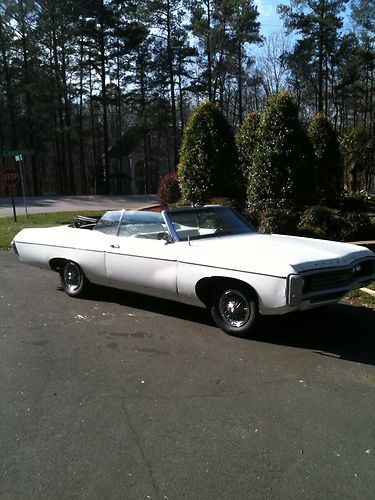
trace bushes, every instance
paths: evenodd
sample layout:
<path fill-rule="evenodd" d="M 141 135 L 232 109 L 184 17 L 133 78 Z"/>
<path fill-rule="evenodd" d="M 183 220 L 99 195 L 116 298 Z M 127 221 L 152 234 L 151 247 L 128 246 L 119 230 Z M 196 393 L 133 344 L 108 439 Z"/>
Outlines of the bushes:
<path fill-rule="evenodd" d="M 261 213 L 259 217 L 259 225 L 258 227 L 260 231 L 268 233 L 289 234 L 293 235 L 297 233 L 298 214 L 284 209 L 268 209 Z"/>
<path fill-rule="evenodd" d="M 371 178 L 374 174 L 375 152 L 375 139 L 365 128 L 360 126 L 353 129 L 347 134 L 343 138 L 341 142 L 346 172 L 346 180 L 347 188 L 352 192 L 356 192 L 363 189 L 368 189 L 371 183 Z"/>
<path fill-rule="evenodd" d="M 242 125 L 236 137 L 236 142 L 238 151 L 240 167 L 247 177 L 251 174 L 255 153 L 259 138 L 260 114 L 253 112 L 248 115 Z"/>
<path fill-rule="evenodd" d="M 299 120 L 297 107 L 290 96 L 284 92 L 270 98 L 264 115 L 260 123 L 257 146 L 255 151 L 253 164 L 250 172 L 248 190 L 248 205 L 251 210 L 263 210 L 280 208 L 288 210 L 294 210 L 310 204 L 315 200 L 315 183 L 314 158 L 311 144 L 303 127 Z"/>
<path fill-rule="evenodd" d="M 316 171 L 317 193 L 320 203 L 327 204 L 330 206 L 335 206 L 342 195 L 343 189 L 343 165 L 339 145 L 336 134 L 326 116 L 318 113 L 313 117 L 308 128 L 308 134 L 314 150 Z"/>
<path fill-rule="evenodd" d="M 342 212 L 336 209 L 319 206 L 313 206 L 305 210 L 302 214 L 298 226 L 298 230 L 301 235 L 317 238 L 330 239 L 340 241 L 347 241 L 370 240 L 375 238 L 375 225 L 371 223 L 370 217 L 366 214 L 358 212 Z"/>
<path fill-rule="evenodd" d="M 311 206 L 302 213 L 300 219 L 298 226 L 298 230 L 302 236 L 325 239 L 338 239 L 336 238 L 340 231 L 341 219 L 337 210 L 322 206 Z"/>
<path fill-rule="evenodd" d="M 179 200 L 181 196 L 181 192 L 177 175 L 174 171 L 173 173 L 168 174 L 161 178 L 158 188 L 158 193 L 160 200 L 160 205 L 164 208 L 171 204 L 175 203 Z"/>
<path fill-rule="evenodd" d="M 301 213 L 289 211 L 284 209 L 269 209 L 258 212 L 252 212 L 246 211 L 244 215 L 258 230 L 267 233 L 274 233 L 285 234 L 340 241 L 350 241 L 371 240 L 375 239 L 375 223 L 372 223 L 370 217 L 366 214 L 358 212 L 345 212 L 325 206 L 310 206 Z"/>
<path fill-rule="evenodd" d="M 365 192 L 357 192 L 349 196 L 344 197 L 341 201 L 340 205 L 343 210 L 350 211 L 366 211 L 369 207 L 371 211 L 375 211 L 375 201 L 372 196 Z"/>
<path fill-rule="evenodd" d="M 368 215 L 363 213 L 353 212 L 345 213 L 342 217 L 343 223 L 341 227 L 340 236 L 340 241 L 348 241 L 371 240 L 375 239 L 375 225 L 371 223 L 371 221 Z"/>
<path fill-rule="evenodd" d="M 178 169 L 182 196 L 196 204 L 206 203 L 210 199 L 217 197 L 226 197 L 236 201 L 238 207 L 244 203 L 245 191 L 244 176 L 239 168 L 237 151 L 233 132 L 220 109 L 214 103 L 203 103 L 192 115 L 186 127 L 180 152 L 180 161 Z"/>
<path fill-rule="evenodd" d="M 299 120 L 297 107 L 290 95 L 283 92 L 270 98 L 264 114 L 250 113 L 244 122 L 234 142 L 232 130 L 218 107 L 210 102 L 198 107 L 186 127 L 180 154 L 179 175 L 182 198 L 193 204 L 202 204 L 216 198 L 227 198 L 238 208 L 242 208 L 247 188 L 247 208 L 246 217 L 257 227 L 264 231 L 343 240 L 367 239 L 373 237 L 374 226 L 365 214 L 351 212 L 355 209 L 361 211 L 368 207 L 355 198 L 345 202 L 341 199 L 343 184 L 343 167 L 336 135 L 326 117 L 318 114 L 312 120 L 307 131 Z M 176 179 L 167 182 L 162 203 L 175 203 L 176 191 L 172 186 Z"/>

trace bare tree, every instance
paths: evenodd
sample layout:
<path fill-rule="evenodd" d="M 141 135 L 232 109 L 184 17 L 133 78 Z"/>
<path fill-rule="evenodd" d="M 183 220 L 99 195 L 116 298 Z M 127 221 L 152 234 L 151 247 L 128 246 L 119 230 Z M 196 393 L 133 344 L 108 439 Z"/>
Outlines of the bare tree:
<path fill-rule="evenodd" d="M 272 33 L 266 40 L 260 52 L 260 56 L 257 60 L 257 69 L 262 76 L 262 86 L 267 97 L 275 94 L 282 90 L 286 90 L 288 85 L 287 82 L 289 71 L 287 56 L 291 49 L 291 44 L 290 39 L 282 32 Z"/>

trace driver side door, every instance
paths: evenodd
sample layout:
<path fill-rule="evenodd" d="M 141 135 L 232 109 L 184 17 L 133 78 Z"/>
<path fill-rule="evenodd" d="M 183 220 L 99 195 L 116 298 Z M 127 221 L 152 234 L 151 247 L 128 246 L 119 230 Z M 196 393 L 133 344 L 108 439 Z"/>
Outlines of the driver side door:
<path fill-rule="evenodd" d="M 120 227 L 119 235 L 108 238 L 108 246 L 105 251 L 105 262 L 108 284 L 114 287 L 165 298 L 177 299 L 177 252 L 175 243 L 167 244 L 165 240 L 158 239 L 158 235 L 166 230 L 161 223 L 153 221 L 150 223 L 142 212 L 135 214 L 133 222 L 131 214 L 127 213 L 127 224 Z"/>

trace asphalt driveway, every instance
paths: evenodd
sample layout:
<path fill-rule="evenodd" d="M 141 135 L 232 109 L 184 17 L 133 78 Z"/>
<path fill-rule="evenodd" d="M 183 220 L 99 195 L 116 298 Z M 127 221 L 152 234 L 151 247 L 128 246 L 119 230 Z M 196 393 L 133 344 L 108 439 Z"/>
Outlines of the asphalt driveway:
<path fill-rule="evenodd" d="M 375 339 L 374 335 L 375 311 L 342 304 L 324 310 L 264 320 L 259 331 L 249 341 L 230 337 L 216 328 L 204 310 L 109 289 L 97 289 L 86 299 L 70 299 L 60 289 L 57 274 L 23 265 L 10 252 L 0 252 L 0 423 L 0 498 L 5 499 L 203 499 L 371 499 L 374 491 Z"/>

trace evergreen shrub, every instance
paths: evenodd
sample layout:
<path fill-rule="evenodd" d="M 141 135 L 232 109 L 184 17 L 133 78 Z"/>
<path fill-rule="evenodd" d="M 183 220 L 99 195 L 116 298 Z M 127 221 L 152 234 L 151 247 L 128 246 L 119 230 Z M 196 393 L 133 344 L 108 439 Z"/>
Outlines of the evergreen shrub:
<path fill-rule="evenodd" d="M 309 237 L 325 239 L 340 239 L 340 231 L 342 220 L 338 211 L 338 210 L 323 206 L 311 206 L 302 212 L 298 226 L 298 230 L 301 235 Z"/>
<path fill-rule="evenodd" d="M 208 102 L 199 106 L 191 117 L 185 129 L 180 152 L 180 161 L 178 169 L 182 197 L 189 200 L 194 204 L 203 204 L 213 198 L 220 198 L 225 197 L 233 200 L 237 208 L 243 205 L 245 197 L 245 187 L 244 176 L 239 167 L 237 151 L 233 132 L 222 112 L 217 105 Z"/>
<path fill-rule="evenodd" d="M 309 237 L 327 239 L 339 241 L 348 241 L 371 240 L 375 239 L 375 226 L 368 215 L 364 213 L 354 211 L 348 212 L 342 212 L 336 209 L 320 206 L 311 206 L 302 213 L 298 227 L 299 234 Z"/>
<path fill-rule="evenodd" d="M 259 140 L 255 151 L 253 166 L 249 176 L 248 197 L 248 206 L 250 210 L 261 210 L 281 208 L 288 210 L 295 210 L 310 205 L 315 202 L 315 171 L 313 150 L 307 134 L 298 117 L 298 110 L 292 98 L 289 94 L 282 92 L 269 99 L 264 115 L 261 120 L 259 131 Z"/>
<path fill-rule="evenodd" d="M 369 195 L 365 192 L 357 192 L 345 197 L 341 200 L 341 205 L 342 210 L 347 211 L 356 211 L 363 212 L 367 210 L 375 207 L 372 207 L 373 203 L 371 199 L 371 195 Z"/>
<path fill-rule="evenodd" d="M 256 229 L 258 230 L 260 225 L 262 212 L 253 210 L 250 210 L 246 207 L 242 213 L 243 217 Z"/>
<path fill-rule="evenodd" d="M 259 113 L 253 112 L 248 114 L 236 136 L 236 142 L 238 151 L 240 167 L 247 177 L 251 173 L 253 165 L 255 151 L 258 143 L 259 133 L 259 127 L 261 118 Z"/>
<path fill-rule="evenodd" d="M 342 221 L 339 240 L 344 241 L 350 241 L 375 240 L 375 224 L 371 223 L 371 219 L 367 214 L 358 212 L 348 212 L 342 214 Z"/>
<path fill-rule="evenodd" d="M 269 233 L 273 233 L 293 235 L 297 234 L 298 214 L 289 210 L 283 209 L 268 209 L 260 213 L 259 218 L 258 230 L 262 232 Z"/>
<path fill-rule="evenodd" d="M 340 151 L 340 148 L 336 133 L 325 115 L 318 113 L 313 117 L 308 128 L 308 134 L 314 150 L 316 171 L 317 193 L 320 203 L 330 206 L 335 206 L 341 197 L 343 190 L 344 167 Z"/>

